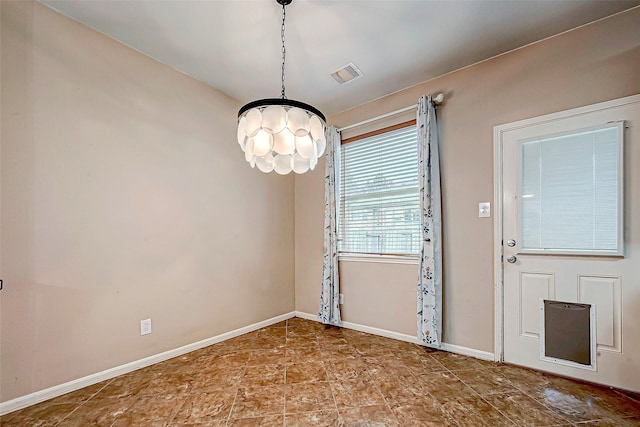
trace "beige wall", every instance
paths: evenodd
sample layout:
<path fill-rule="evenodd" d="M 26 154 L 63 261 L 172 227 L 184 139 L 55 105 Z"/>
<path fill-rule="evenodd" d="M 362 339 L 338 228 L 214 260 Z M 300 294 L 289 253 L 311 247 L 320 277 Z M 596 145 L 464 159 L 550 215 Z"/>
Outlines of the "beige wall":
<path fill-rule="evenodd" d="M 294 176 L 265 175 L 248 167 L 235 140 L 235 119 L 238 103 L 215 90 L 76 23 L 37 3 L 2 1 L 1 6 L 2 121 L 1 136 L 1 274 L 6 287 L 1 293 L 1 402 L 292 311 L 294 307 Z M 140 337 L 139 320 L 152 318 L 153 334 Z"/>
<path fill-rule="evenodd" d="M 234 124 L 238 103 L 222 94 L 74 22 L 35 2 L 0 2 L 1 27 L 0 218 L 0 275 L 6 282 L 0 297 L 0 401 L 4 401 L 292 311 L 317 312 L 320 288 L 323 208 L 323 163 L 306 175 L 282 177 L 249 169 L 235 143 Z M 334 116 L 329 121 L 339 127 L 415 103 L 420 94 L 443 91 L 448 99 L 440 110 L 445 224 L 445 341 L 488 352 L 493 349 L 492 220 L 477 218 L 477 202 L 493 200 L 492 130 L 494 125 L 640 92 L 640 9 L 635 10 L 416 86 Z M 411 335 L 415 333 L 416 265 L 341 263 L 344 320 Z M 140 337 L 139 320 L 152 318 L 154 333 Z"/>
<path fill-rule="evenodd" d="M 493 352 L 493 220 L 477 218 L 478 202 L 493 201 L 493 126 L 500 124 L 640 93 L 640 8 L 627 12 L 415 86 L 330 117 L 329 122 L 340 127 L 414 104 L 422 94 L 443 92 L 447 98 L 439 113 L 441 131 L 444 240 L 444 342 L 489 352 Z M 398 332 L 415 335 L 416 327 L 415 317 L 417 266 L 341 262 L 341 285 L 345 294 L 343 320 Z M 295 178 L 296 216 L 296 309 L 305 312 L 317 312 L 321 272 L 323 206 L 323 172 L 319 171 Z"/>

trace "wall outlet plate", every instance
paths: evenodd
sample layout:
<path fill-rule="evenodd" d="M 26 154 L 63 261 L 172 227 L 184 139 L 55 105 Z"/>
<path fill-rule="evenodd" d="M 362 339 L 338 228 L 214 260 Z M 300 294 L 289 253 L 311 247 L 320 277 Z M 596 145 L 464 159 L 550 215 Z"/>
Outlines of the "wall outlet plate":
<path fill-rule="evenodd" d="M 149 334 L 152 332 L 151 321 L 151 319 L 140 320 L 140 335 L 144 335 Z"/>
<path fill-rule="evenodd" d="M 339 294 L 339 303 L 340 305 L 344 304 L 344 294 Z"/>
<path fill-rule="evenodd" d="M 479 203 L 478 217 L 481 218 L 487 218 L 491 216 L 491 213 L 490 202 L 483 202 Z"/>

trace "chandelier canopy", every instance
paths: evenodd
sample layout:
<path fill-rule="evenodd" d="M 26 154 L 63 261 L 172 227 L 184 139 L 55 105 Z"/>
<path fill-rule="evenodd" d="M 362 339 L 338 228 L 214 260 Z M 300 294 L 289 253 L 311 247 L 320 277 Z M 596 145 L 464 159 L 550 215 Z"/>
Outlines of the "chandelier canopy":
<path fill-rule="evenodd" d="M 257 166 L 260 171 L 267 173 L 272 171 L 284 175 L 291 172 L 304 173 L 315 168 L 319 157 L 324 153 L 326 145 L 325 133 L 326 118 L 319 110 L 308 104 L 298 101 L 287 99 L 285 93 L 285 7 L 293 0 L 276 0 L 282 7 L 281 42 L 282 40 L 281 98 L 270 98 L 253 101 L 243 106 L 238 113 L 238 121 L 237 140 L 245 154 L 245 158 L 252 168 Z"/>

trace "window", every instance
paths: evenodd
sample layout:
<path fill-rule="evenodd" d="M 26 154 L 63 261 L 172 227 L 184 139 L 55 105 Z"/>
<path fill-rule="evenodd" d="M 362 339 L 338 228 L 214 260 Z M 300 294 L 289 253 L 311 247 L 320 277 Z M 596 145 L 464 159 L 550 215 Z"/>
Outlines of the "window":
<path fill-rule="evenodd" d="M 613 123 L 605 126 L 578 130 L 568 133 L 521 141 L 520 148 L 522 171 L 520 190 L 520 229 L 523 252 L 622 255 L 622 123 Z"/>
<path fill-rule="evenodd" d="M 354 141 L 344 143 L 341 148 L 340 185 L 339 252 L 397 255 L 411 255 L 419 253 L 421 241 L 420 234 L 420 202 L 419 198 L 417 136 L 415 122 L 408 122 L 405 126 Z"/>

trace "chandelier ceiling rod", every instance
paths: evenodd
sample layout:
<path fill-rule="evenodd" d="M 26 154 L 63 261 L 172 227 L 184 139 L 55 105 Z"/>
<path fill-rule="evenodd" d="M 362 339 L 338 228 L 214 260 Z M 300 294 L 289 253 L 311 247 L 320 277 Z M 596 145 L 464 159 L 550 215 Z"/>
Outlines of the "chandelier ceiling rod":
<path fill-rule="evenodd" d="M 286 57 L 285 36 L 285 24 L 286 16 L 285 5 L 291 3 L 292 0 L 277 0 L 278 3 L 282 5 L 282 20 L 281 33 L 282 53 L 281 76 L 281 81 L 282 85 L 281 90 L 281 98 L 286 100 L 285 87 L 285 61 Z"/>

